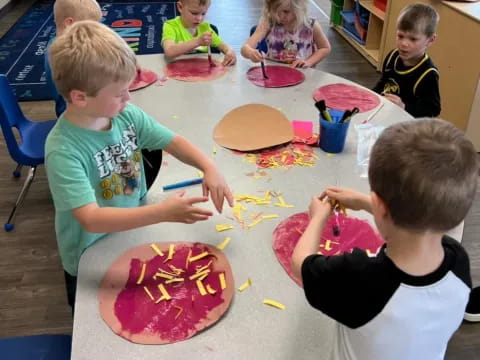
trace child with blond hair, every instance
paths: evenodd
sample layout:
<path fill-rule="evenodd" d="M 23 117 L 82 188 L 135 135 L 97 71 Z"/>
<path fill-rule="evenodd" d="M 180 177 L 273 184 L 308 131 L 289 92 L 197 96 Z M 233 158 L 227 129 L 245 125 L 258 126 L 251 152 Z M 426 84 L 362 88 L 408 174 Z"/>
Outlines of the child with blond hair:
<path fill-rule="evenodd" d="M 246 58 L 254 62 L 258 62 L 263 61 L 265 57 L 270 60 L 288 63 L 293 67 L 312 67 L 328 56 L 330 52 L 330 45 L 319 23 L 314 19 L 307 17 L 307 0 L 265 0 L 263 14 L 253 34 L 241 48 L 241 54 Z M 267 51 L 266 56 L 257 49 L 257 44 L 265 39 L 267 46 Z"/>
<path fill-rule="evenodd" d="M 367 359 L 400 360 L 443 359 L 449 340 L 461 324 L 471 289 L 470 267 L 467 254 L 459 242 L 444 234 L 461 223 L 472 205 L 478 181 L 478 157 L 473 145 L 458 128 L 444 120 L 422 119 L 395 124 L 384 130 L 372 149 L 369 167 L 370 194 L 361 194 L 351 190 L 339 188 L 329 188 L 319 197 L 313 198 L 310 205 L 310 222 L 295 248 L 292 259 L 292 268 L 296 276 L 302 280 L 306 297 L 311 305 L 337 321 L 332 359 Z M 351 253 L 328 257 L 317 254 L 321 233 L 333 209 L 327 199 L 339 202 L 352 210 L 363 210 L 372 213 L 378 230 L 387 243 L 371 258 L 363 251 L 356 249 Z"/>
<path fill-rule="evenodd" d="M 97 0 L 55 0 L 53 11 L 56 30 L 56 36 L 60 36 L 68 26 L 72 25 L 76 21 L 87 20 L 100 21 L 102 17 L 102 12 Z M 48 54 L 49 48 L 55 37 L 49 41 L 49 42 L 45 56 L 45 61 L 44 61 L 46 77 L 46 81 L 55 102 L 55 111 L 58 118 L 65 110 L 66 106 L 65 100 L 59 93 L 52 79 Z"/>
<path fill-rule="evenodd" d="M 129 103 L 130 95 L 128 89 L 136 74 L 136 57 L 129 45 L 113 31 L 101 23 L 92 21 L 80 21 L 70 26 L 50 47 L 50 56 L 53 78 L 60 93 L 67 101 L 66 111 L 61 115 L 46 141 L 45 160 L 48 180 L 55 207 L 55 224 L 59 252 L 65 272 L 69 305 L 74 306 L 76 278 L 80 256 L 84 250 L 107 233 L 123 231 L 161 222 L 180 222 L 190 224 L 210 218 L 214 214 L 209 210 L 194 205 L 208 201 L 209 194 L 218 212 L 222 211 L 225 198 L 231 207 L 234 199 L 224 179 L 212 161 L 190 142 L 161 125 L 138 107 Z M 181 191 L 158 203 L 140 205 L 146 191 L 141 149 L 164 149 L 183 162 L 204 172 L 203 196 L 188 197 Z"/>
<path fill-rule="evenodd" d="M 163 26 L 162 41 L 162 46 L 167 57 L 174 58 L 188 53 L 197 52 L 207 53 L 210 47 L 218 48 L 224 55 L 222 65 L 227 66 L 236 64 L 236 56 L 232 48 L 221 39 L 208 22 L 204 22 L 205 16 L 211 4 L 211 0 L 177 0 L 177 8 L 180 14 L 174 19 L 166 21 Z"/>

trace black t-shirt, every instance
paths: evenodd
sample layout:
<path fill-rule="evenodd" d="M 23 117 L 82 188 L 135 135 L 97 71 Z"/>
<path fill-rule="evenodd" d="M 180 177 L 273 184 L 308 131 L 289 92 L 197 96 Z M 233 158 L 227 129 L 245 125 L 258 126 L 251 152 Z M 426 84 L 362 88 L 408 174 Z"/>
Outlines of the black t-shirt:
<path fill-rule="evenodd" d="M 423 58 L 417 65 L 408 67 L 404 65 L 399 55 L 398 49 L 394 49 L 385 58 L 382 68 L 382 76 L 373 90 L 380 94 L 394 94 L 400 97 L 405 105 L 405 110 L 415 117 L 435 117 L 439 115 L 441 110 L 441 104 L 439 86 L 439 71 L 426 53 Z"/>
<path fill-rule="evenodd" d="M 338 256 L 325 257 L 321 255 L 312 255 L 306 258 L 302 266 L 302 277 L 306 298 L 311 305 L 338 322 L 333 359 L 351 359 L 414 360 L 443 359 L 448 341 L 461 322 L 471 289 L 471 281 L 468 256 L 463 248 L 457 241 L 445 236 L 442 241 L 445 254 L 444 260 L 437 270 L 425 276 L 412 276 L 399 269 L 386 255 L 386 245 L 381 249 L 376 257 L 370 257 L 363 251 L 356 249 L 351 253 Z"/>

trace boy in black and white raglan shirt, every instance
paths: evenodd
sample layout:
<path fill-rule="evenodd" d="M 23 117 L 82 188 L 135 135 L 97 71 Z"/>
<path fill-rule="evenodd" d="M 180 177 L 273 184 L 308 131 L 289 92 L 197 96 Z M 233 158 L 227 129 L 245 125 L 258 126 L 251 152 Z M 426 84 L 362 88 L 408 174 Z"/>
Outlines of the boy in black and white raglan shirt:
<path fill-rule="evenodd" d="M 310 207 L 310 222 L 295 248 L 292 259 L 292 268 L 296 276 L 302 279 L 306 297 L 311 305 L 337 321 L 336 335 L 331 359 L 351 360 L 424 360 L 443 359 L 449 339 L 461 323 L 471 288 L 471 282 L 468 255 L 459 243 L 445 235 L 446 231 L 458 225 L 465 217 L 473 201 L 478 177 L 478 159 L 473 145 L 454 125 L 441 120 L 425 119 L 396 124 L 384 130 L 372 149 L 369 167 L 370 194 L 366 195 L 342 188 L 329 188 L 319 197 L 313 198 Z M 329 199 L 338 201 L 353 210 L 365 210 L 372 213 L 378 229 L 386 242 L 375 257 L 370 257 L 364 252 L 357 249 L 348 254 L 327 257 L 317 254 L 321 232 L 332 210 Z"/>

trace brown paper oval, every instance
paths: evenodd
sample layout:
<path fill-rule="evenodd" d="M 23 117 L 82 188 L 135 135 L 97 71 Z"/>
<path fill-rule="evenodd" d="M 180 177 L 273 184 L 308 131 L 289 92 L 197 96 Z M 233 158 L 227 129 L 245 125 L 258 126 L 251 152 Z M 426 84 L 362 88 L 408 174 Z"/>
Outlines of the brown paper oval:
<path fill-rule="evenodd" d="M 293 128 L 289 120 L 282 112 L 272 107 L 262 104 L 248 104 L 236 108 L 227 113 L 217 125 L 214 129 L 213 138 L 219 145 L 233 150 L 246 151 L 250 151 L 262 149 L 290 142 L 294 136 Z"/>
<path fill-rule="evenodd" d="M 128 250 L 115 260 L 103 277 L 98 294 L 100 314 L 105 322 L 111 329 L 116 334 L 134 343 L 143 344 L 165 344 L 173 342 L 158 336 L 156 333 L 146 331 L 134 334 L 122 330 L 122 325 L 115 314 L 114 308 L 117 297 L 124 288 L 129 276 L 130 261 L 135 258 L 145 262 L 150 260 L 156 256 L 149 243 Z M 212 265 L 213 271 L 224 271 L 227 288 L 222 291 L 223 304 L 211 309 L 206 318 L 196 324 L 194 329 L 184 338 L 176 341 L 188 339 L 200 331 L 212 325 L 218 321 L 227 310 L 231 302 L 234 291 L 234 282 L 231 268 L 227 258 L 222 251 L 210 245 L 202 243 L 192 243 L 171 242 L 167 243 L 154 243 L 164 254 L 168 254 L 169 245 L 173 243 L 176 247 L 183 246 L 189 246 L 200 245 L 206 248 L 212 255 L 215 259 Z M 156 315 L 152 313 L 152 317 Z"/>

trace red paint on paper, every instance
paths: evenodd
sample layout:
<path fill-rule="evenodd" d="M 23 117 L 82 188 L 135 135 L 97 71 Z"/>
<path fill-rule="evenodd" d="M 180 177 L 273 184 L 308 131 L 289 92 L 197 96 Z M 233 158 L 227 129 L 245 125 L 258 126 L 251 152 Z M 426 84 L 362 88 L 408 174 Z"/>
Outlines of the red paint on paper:
<path fill-rule="evenodd" d="M 351 110 L 355 107 L 359 108 L 359 112 L 364 112 L 369 111 L 377 107 L 381 101 L 380 97 L 376 94 L 370 91 L 357 86 L 338 83 L 323 86 L 315 90 L 313 94 L 314 101 L 325 100 L 327 107 L 334 109 L 345 111 L 346 110 Z"/>
<path fill-rule="evenodd" d="M 300 70 L 286 66 L 274 65 L 266 65 L 265 69 L 268 79 L 264 78 L 261 67 L 253 67 L 248 70 L 247 75 L 247 79 L 257 86 L 271 88 L 286 87 L 296 85 L 302 83 L 305 79 L 305 75 Z"/>
<path fill-rule="evenodd" d="M 340 232 L 339 236 L 334 236 L 333 231 L 333 226 L 337 223 L 333 215 L 329 218 L 321 236 L 319 251 L 322 255 L 329 256 L 350 252 L 355 248 L 366 250 L 368 249 L 371 253 L 377 253 L 378 249 L 385 243 L 381 237 L 370 225 L 367 221 L 346 216 L 340 213 L 338 219 L 340 226 Z M 291 267 L 291 258 L 295 247 L 306 228 L 310 220 L 308 213 L 297 213 L 286 219 L 278 225 L 273 234 L 273 248 L 278 260 L 287 273 L 296 283 L 300 285 L 300 281 L 294 276 Z M 328 249 L 326 249 L 328 240 Z"/>
<path fill-rule="evenodd" d="M 167 64 L 165 70 L 165 74 L 167 77 L 182 81 L 196 82 L 213 80 L 221 76 L 226 72 L 226 69 L 220 62 L 213 60 L 215 67 L 210 66 L 208 59 L 202 58 L 188 58 L 186 59 L 181 59 Z"/>
<path fill-rule="evenodd" d="M 138 69 L 136 78 L 135 79 L 132 83 L 129 88 L 129 91 L 134 91 L 148 86 L 156 82 L 158 78 L 158 76 L 155 72 L 148 70 L 141 68 L 143 69 Z"/>

